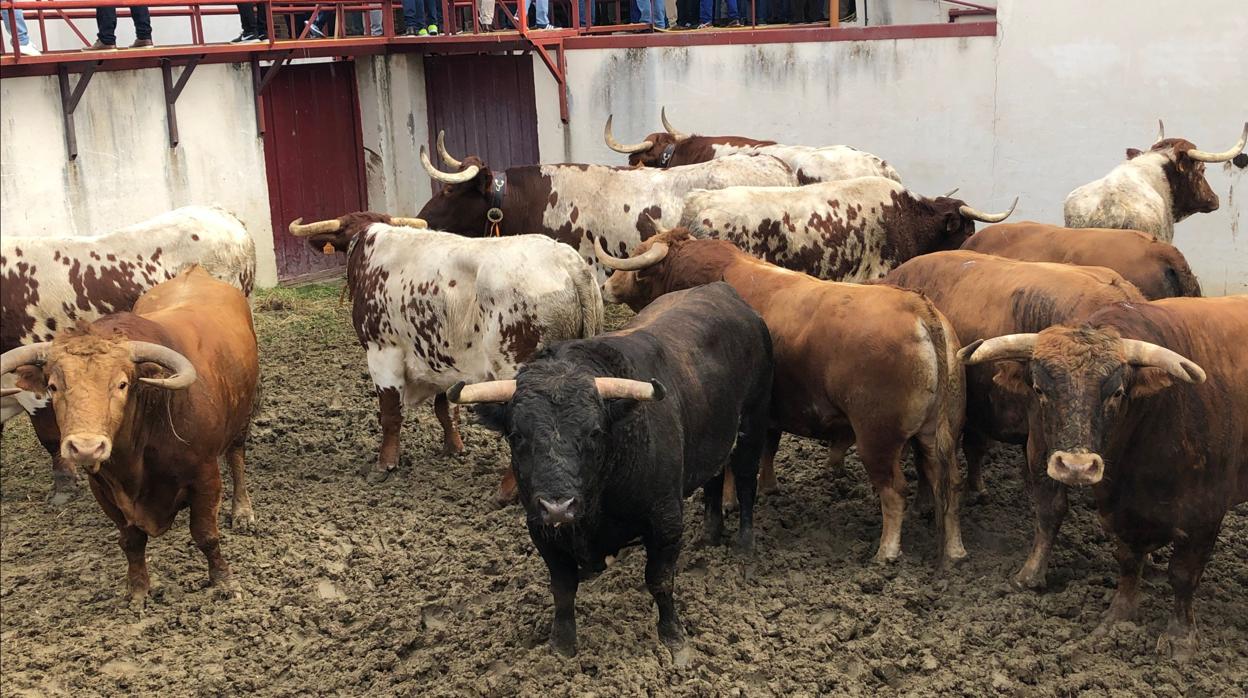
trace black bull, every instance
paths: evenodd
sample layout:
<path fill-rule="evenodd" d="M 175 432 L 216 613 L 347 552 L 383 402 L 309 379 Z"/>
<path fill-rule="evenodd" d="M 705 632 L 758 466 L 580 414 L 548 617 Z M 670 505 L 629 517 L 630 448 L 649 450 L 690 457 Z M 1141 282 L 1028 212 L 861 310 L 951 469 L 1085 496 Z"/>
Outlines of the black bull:
<path fill-rule="evenodd" d="M 752 546 L 752 512 L 758 463 L 765 440 L 773 371 L 771 338 L 761 318 L 724 282 L 666 295 L 640 313 L 624 329 L 590 339 L 561 342 L 542 351 L 509 382 L 454 387 L 448 393 L 453 401 L 477 401 L 468 392 L 502 384 L 505 389 L 487 397 L 502 407 L 477 408 L 483 421 L 506 434 L 532 540 L 548 566 L 555 605 L 551 644 L 564 655 L 576 653 L 575 596 L 579 581 L 601 572 L 624 547 L 640 539 L 647 552 L 646 583 L 659 608 L 658 635 L 674 652 L 684 646 L 684 635 L 672 598 L 681 540 L 683 500 L 702 486 L 706 510 L 705 537 L 716 543 L 722 534 L 722 484 L 726 464 L 737 478 L 740 513 L 739 546 Z M 602 385 L 602 377 L 627 378 L 633 392 L 611 392 Z"/>

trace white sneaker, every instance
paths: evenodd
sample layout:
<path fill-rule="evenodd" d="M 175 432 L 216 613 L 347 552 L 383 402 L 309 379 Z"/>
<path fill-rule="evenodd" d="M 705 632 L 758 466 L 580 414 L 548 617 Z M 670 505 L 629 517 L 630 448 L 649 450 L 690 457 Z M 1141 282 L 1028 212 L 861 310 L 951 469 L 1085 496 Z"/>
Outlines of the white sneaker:
<path fill-rule="evenodd" d="M 20 47 L 21 54 L 24 56 L 39 56 L 43 54 L 31 44 L 27 44 Z"/>

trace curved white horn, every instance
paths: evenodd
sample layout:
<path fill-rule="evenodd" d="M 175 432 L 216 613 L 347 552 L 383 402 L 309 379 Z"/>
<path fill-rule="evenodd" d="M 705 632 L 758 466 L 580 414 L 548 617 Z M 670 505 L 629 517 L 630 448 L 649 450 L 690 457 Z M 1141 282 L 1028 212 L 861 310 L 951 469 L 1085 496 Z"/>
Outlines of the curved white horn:
<path fill-rule="evenodd" d="M 302 237 L 338 231 L 342 225 L 341 221 L 337 219 L 332 219 L 314 222 L 307 224 L 302 224 L 302 218 L 297 218 L 289 224 L 288 231 L 294 236 Z"/>
<path fill-rule="evenodd" d="M 141 341 L 130 341 L 131 360 L 136 363 L 147 362 L 157 363 L 174 374 L 167 378 L 140 378 L 141 382 L 158 387 L 173 390 L 184 389 L 190 386 L 197 379 L 197 373 L 192 363 L 183 354 L 163 345 Z"/>
<path fill-rule="evenodd" d="M 42 365 L 46 360 L 47 351 L 51 348 L 51 342 L 41 342 L 32 344 L 20 346 L 3 353 L 0 357 L 0 375 L 6 375 L 25 365 Z"/>
<path fill-rule="evenodd" d="M 600 396 L 604 399 L 630 399 L 642 401 L 661 401 L 666 395 L 666 388 L 658 380 L 642 381 L 612 377 L 595 377 L 595 384 Z"/>
<path fill-rule="evenodd" d="M 654 265 L 665 259 L 670 247 L 664 243 L 655 243 L 644 253 L 635 257 L 622 258 L 614 257 L 603 248 L 601 236 L 595 236 L 595 250 L 598 261 L 608 268 L 621 271 L 637 271 Z"/>
<path fill-rule="evenodd" d="M 604 128 L 604 139 L 609 148 L 617 152 L 627 154 L 631 154 L 646 151 L 653 147 L 653 141 L 647 140 L 638 143 L 626 145 L 619 143 L 614 137 L 612 132 L 613 114 L 609 116 Z"/>
<path fill-rule="evenodd" d="M 986 340 L 977 340 L 959 350 L 957 354 L 958 359 L 964 364 L 971 365 L 1000 360 L 1026 360 L 1030 359 L 1038 335 L 1034 333 L 1021 333 L 1001 336 Z"/>
<path fill-rule="evenodd" d="M 462 162 L 451 156 L 446 149 L 444 141 L 444 130 L 439 130 L 437 141 L 437 146 L 440 157 L 444 162 L 454 168 L 458 169 L 462 167 Z"/>
<path fill-rule="evenodd" d="M 516 389 L 516 380 L 499 380 L 470 384 L 460 381 L 446 391 L 447 398 L 453 404 L 494 403 L 506 402 L 510 400 Z"/>
<path fill-rule="evenodd" d="M 1194 160 L 1209 163 L 1225 162 L 1233 158 L 1244 150 L 1245 146 L 1248 145 L 1248 122 L 1246 122 L 1239 140 L 1231 149 L 1220 152 L 1209 152 L 1196 149 L 1191 149 L 1187 151 L 1187 155 Z"/>
<path fill-rule="evenodd" d="M 396 226 L 401 226 L 417 228 L 427 228 L 428 224 L 424 219 L 411 217 L 390 217 L 390 224 Z"/>
<path fill-rule="evenodd" d="M 661 109 L 661 121 L 666 131 L 678 140 L 683 140 L 689 137 L 688 135 L 673 128 L 666 116 L 664 105 Z"/>
<path fill-rule="evenodd" d="M 1164 123 L 1162 119 L 1158 118 L 1158 134 L 1155 142 L 1159 142 L 1165 139 Z"/>
<path fill-rule="evenodd" d="M 467 182 L 473 180 L 479 172 L 480 168 L 475 165 L 470 166 L 461 172 L 457 173 L 449 173 L 441 171 L 434 167 L 429 158 L 426 147 L 422 145 L 420 151 L 420 159 L 422 164 L 431 178 L 440 182 L 448 184 L 455 184 Z"/>
<path fill-rule="evenodd" d="M 988 223 L 995 223 L 1003 221 L 1012 214 L 1017 205 L 1019 199 L 1017 196 L 1008 210 L 1002 213 L 992 214 L 984 213 L 968 205 L 963 205 L 959 207 L 959 212 L 965 217 Z"/>
<path fill-rule="evenodd" d="M 1139 340 L 1121 339 L 1121 345 L 1128 362 L 1133 365 L 1160 368 L 1176 378 L 1189 383 L 1202 384 L 1206 379 L 1206 373 L 1200 366 L 1178 353 L 1155 344 Z"/>

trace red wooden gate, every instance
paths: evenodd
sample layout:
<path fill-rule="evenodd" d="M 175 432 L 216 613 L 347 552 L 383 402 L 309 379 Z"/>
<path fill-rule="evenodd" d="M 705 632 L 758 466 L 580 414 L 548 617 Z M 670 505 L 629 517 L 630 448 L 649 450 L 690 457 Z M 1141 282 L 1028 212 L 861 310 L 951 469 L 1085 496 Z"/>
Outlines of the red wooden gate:
<path fill-rule="evenodd" d="M 473 55 L 427 56 L 424 63 L 428 110 L 430 152 L 436 161 L 436 139 L 439 129 L 445 129 L 447 150 L 458 159 L 476 154 L 495 172 L 509 167 L 539 163 L 539 155 L 532 55 L 518 55 Z"/>
<path fill-rule="evenodd" d="M 305 221 L 335 218 L 342 214 L 367 209 L 367 192 L 360 116 L 354 62 L 334 62 L 292 65 L 282 68 L 267 88 L 264 101 L 265 124 L 264 145 L 278 275 L 284 281 L 327 271 L 343 265 L 342 255 L 326 255 L 310 249 L 306 242 L 287 233 L 288 223 L 301 216 Z"/>

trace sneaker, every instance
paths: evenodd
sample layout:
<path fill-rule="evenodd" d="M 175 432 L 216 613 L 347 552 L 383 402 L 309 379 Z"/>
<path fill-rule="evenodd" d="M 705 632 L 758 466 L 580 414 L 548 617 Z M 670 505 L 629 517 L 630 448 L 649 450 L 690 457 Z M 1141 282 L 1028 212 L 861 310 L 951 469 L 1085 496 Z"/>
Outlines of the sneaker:
<path fill-rule="evenodd" d="M 741 20 L 737 19 L 733 19 L 724 25 L 725 28 L 738 28 L 742 26 Z"/>
<path fill-rule="evenodd" d="M 439 33 L 439 27 L 435 24 L 430 24 L 427 28 L 427 34 L 433 36 L 437 36 Z"/>
<path fill-rule="evenodd" d="M 23 56 L 38 56 L 42 55 L 41 51 L 40 51 L 30 44 L 20 45 L 20 51 Z"/>
<path fill-rule="evenodd" d="M 155 46 L 152 39 L 137 39 L 134 44 L 129 47 L 131 49 L 137 49 L 152 48 Z"/>
<path fill-rule="evenodd" d="M 418 34 L 417 30 L 413 27 L 409 27 L 404 30 L 402 36 L 417 36 Z M 419 31 L 427 31 L 423 29 Z"/>
<path fill-rule="evenodd" d="M 244 32 L 234 39 L 232 39 L 230 43 L 244 43 L 256 41 L 258 39 L 255 35 Z"/>
<path fill-rule="evenodd" d="M 320 39 L 326 38 L 326 36 L 322 30 L 315 24 L 311 24 L 309 27 L 309 31 L 308 33 L 311 38 Z"/>
<path fill-rule="evenodd" d="M 713 28 L 713 24 L 709 22 L 705 22 L 707 23 L 702 23 L 698 25 L 695 29 L 700 30 Z"/>
<path fill-rule="evenodd" d="M 429 31 L 425 28 L 421 28 L 416 34 L 418 36 L 425 37 L 429 35 Z"/>

